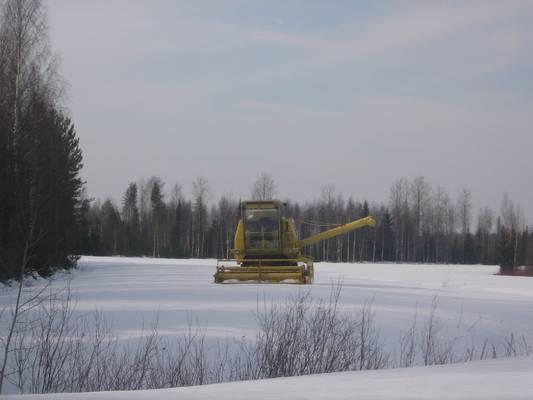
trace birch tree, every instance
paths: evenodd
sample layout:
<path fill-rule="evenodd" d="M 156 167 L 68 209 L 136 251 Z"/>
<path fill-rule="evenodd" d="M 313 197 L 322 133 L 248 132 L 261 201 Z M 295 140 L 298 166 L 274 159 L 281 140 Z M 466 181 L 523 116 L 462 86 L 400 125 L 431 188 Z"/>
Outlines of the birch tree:
<path fill-rule="evenodd" d="M 390 207 L 393 221 L 395 222 L 395 229 L 396 233 L 395 237 L 396 241 L 395 247 L 396 251 L 395 258 L 396 261 L 405 261 L 408 256 L 407 254 L 409 246 L 408 235 L 409 204 L 408 201 L 408 183 L 406 179 L 402 178 L 394 183 L 390 191 Z"/>
<path fill-rule="evenodd" d="M 254 183 L 252 187 L 251 194 L 252 200 L 272 200 L 276 195 L 276 185 L 273 178 L 271 174 L 264 172 L 259 175 L 257 179 Z"/>
<path fill-rule="evenodd" d="M 467 243 L 466 237 L 470 234 L 470 227 L 472 215 L 472 211 L 471 194 L 467 189 L 463 189 L 460 193 L 457 202 L 457 213 L 459 225 L 461 229 L 461 262 L 464 264 L 468 250 L 466 245 Z"/>
<path fill-rule="evenodd" d="M 207 206 L 206 206 L 208 191 L 209 191 L 207 179 L 203 177 L 198 177 L 192 184 L 193 188 L 194 210 L 194 237 L 193 252 L 196 257 L 203 257 L 205 248 L 205 237 L 207 221 Z"/>
<path fill-rule="evenodd" d="M 423 176 L 417 176 L 413 181 L 409 189 L 413 213 L 414 223 L 413 252 L 413 258 L 415 261 L 419 261 L 418 257 L 420 245 L 420 239 L 422 231 L 422 228 L 427 211 L 430 192 L 430 187 Z"/>

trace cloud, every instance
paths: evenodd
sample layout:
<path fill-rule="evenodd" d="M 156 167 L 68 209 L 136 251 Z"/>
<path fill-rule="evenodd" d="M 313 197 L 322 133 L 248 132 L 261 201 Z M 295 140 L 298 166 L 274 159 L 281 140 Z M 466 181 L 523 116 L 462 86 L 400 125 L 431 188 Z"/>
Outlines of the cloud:
<path fill-rule="evenodd" d="M 291 79 L 296 76 L 319 74 L 338 65 L 356 63 L 362 60 L 366 65 L 370 59 L 377 63 L 401 56 L 403 52 L 415 52 L 419 47 L 449 39 L 460 59 L 449 59 L 442 66 L 452 65 L 455 78 L 461 70 L 469 77 L 475 70 L 478 74 L 496 70 L 510 64 L 525 46 L 531 43 L 531 29 L 525 32 L 509 24 L 509 20 L 524 13 L 533 13 L 533 4 L 525 2 L 484 1 L 455 3 L 429 2 L 411 4 L 391 15 L 385 15 L 366 27 L 363 32 L 359 26 L 342 25 L 327 33 L 301 34 L 238 26 L 230 26 L 223 24 L 207 24 L 201 28 L 207 37 L 224 38 L 231 43 L 237 42 L 243 45 L 272 46 L 287 47 L 303 55 L 292 62 L 276 64 L 249 75 L 239 76 L 236 83 L 245 86 L 283 79 Z"/>
<path fill-rule="evenodd" d="M 157 173 L 170 184 L 179 180 L 185 185 L 198 174 L 209 178 L 214 194 L 245 191 L 258 172 L 268 170 L 277 177 L 283 194 L 306 200 L 323 184 L 335 181 L 340 192 L 377 199 L 386 199 L 389 186 L 396 177 L 422 174 L 452 189 L 468 186 L 496 209 L 504 189 L 524 204 L 533 204 L 533 191 L 518 182 L 533 174 L 531 167 L 519 160 L 528 159 L 527 149 L 533 146 L 530 130 L 533 105 L 532 83 L 533 3 L 524 1 L 400 2 L 377 7 L 363 17 L 342 16 L 334 3 L 322 3 L 297 15 L 286 12 L 282 3 L 214 2 L 48 1 L 52 46 L 62 55 L 64 75 L 71 84 L 70 105 L 85 154 L 85 173 L 91 191 L 98 196 L 112 195 L 117 199 L 129 181 Z M 262 13 L 264 7 L 271 11 L 267 17 Z M 322 22 L 319 27 L 310 20 Z"/>

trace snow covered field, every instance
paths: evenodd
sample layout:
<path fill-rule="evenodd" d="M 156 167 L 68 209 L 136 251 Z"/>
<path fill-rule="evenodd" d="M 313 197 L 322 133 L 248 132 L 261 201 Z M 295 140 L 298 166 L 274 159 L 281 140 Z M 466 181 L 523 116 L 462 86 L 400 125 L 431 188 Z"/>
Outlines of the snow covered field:
<path fill-rule="evenodd" d="M 328 298 L 333 284 L 342 283 L 341 304 L 348 310 L 358 310 L 365 301 L 373 301 L 376 321 L 384 336 L 395 335 L 410 327 L 416 312 L 420 318 L 429 313 L 432 300 L 436 299 L 438 316 L 446 327 L 460 334 L 472 333 L 483 337 L 504 335 L 512 332 L 533 337 L 533 279 L 518 277 L 496 276 L 497 267 L 485 266 L 368 264 L 351 264 L 317 263 L 315 283 L 308 286 L 284 284 L 213 284 L 215 260 L 183 260 L 109 257 L 84 257 L 80 263 L 80 268 L 72 274 L 71 290 L 77 299 L 77 311 L 81 313 L 99 309 L 112 320 L 114 328 L 122 338 L 140 336 L 159 314 L 159 332 L 164 335 L 187 331 L 190 317 L 207 329 L 209 337 L 231 338 L 254 335 L 257 327 L 255 313 L 258 302 L 274 300 L 283 301 L 290 294 L 310 290 L 314 297 Z M 56 284 L 60 288 L 64 284 L 59 278 Z"/>
<path fill-rule="evenodd" d="M 77 300 L 76 313 L 82 314 L 99 310 L 112 321 L 115 332 L 122 338 L 134 338 L 142 335 L 158 315 L 158 330 L 161 335 L 174 335 L 188 330 L 191 318 L 205 329 L 209 339 L 254 338 L 257 326 L 255 315 L 256 307 L 264 301 L 284 301 L 288 295 L 309 290 L 314 298 L 328 298 L 333 284 L 342 283 L 340 303 L 346 312 L 356 312 L 367 301 L 371 301 L 376 323 L 385 342 L 396 344 L 400 334 L 410 327 L 415 316 L 422 321 L 430 312 L 432 301 L 437 303 L 437 316 L 445 334 L 465 341 L 503 338 L 511 333 L 524 336 L 533 344 L 533 278 L 496 276 L 497 267 L 481 266 L 317 263 L 315 283 L 309 286 L 282 284 L 213 284 L 215 260 L 179 260 L 108 257 L 83 257 L 78 270 L 58 277 L 53 285 L 64 286 L 64 277 L 71 276 L 71 292 Z M 457 366 L 419 368 L 415 370 L 381 371 L 279 379 L 270 383 L 233 383 L 201 388 L 184 388 L 158 392 L 157 398 L 239 398 L 230 394 L 234 391 L 243 392 L 243 397 L 277 398 L 282 390 L 288 398 L 309 398 L 289 388 L 306 388 L 321 398 L 345 398 L 362 390 L 365 398 L 414 398 L 426 388 L 434 381 L 436 392 L 454 398 L 474 398 L 452 390 L 458 383 L 473 382 L 494 382 L 494 389 L 483 388 L 484 398 L 511 398 L 506 386 L 496 384 L 500 372 L 516 381 L 514 398 L 533 398 L 533 382 L 524 375 L 533 376 L 533 361 L 529 359 L 488 361 Z M 0 304 L 9 302 L 12 291 L 4 289 L 0 296 Z M 117 398 L 103 392 L 97 398 Z M 328 388 L 336 385 L 339 389 L 332 393 Z M 152 395 L 138 392 L 139 398 Z M 256 394 L 264 389 L 264 397 Z M 320 389 L 317 393 L 311 387 Z"/>

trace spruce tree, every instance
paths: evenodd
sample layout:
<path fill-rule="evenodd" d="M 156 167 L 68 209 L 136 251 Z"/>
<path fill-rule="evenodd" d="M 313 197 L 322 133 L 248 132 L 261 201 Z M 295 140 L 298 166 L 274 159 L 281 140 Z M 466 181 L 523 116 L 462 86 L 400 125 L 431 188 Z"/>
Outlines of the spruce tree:
<path fill-rule="evenodd" d="M 139 212 L 137 204 L 137 184 L 132 182 L 129 185 L 123 197 L 123 204 L 122 215 L 124 227 L 123 232 L 123 252 L 127 255 L 137 255 L 141 253 L 141 250 L 139 245 L 140 237 L 140 229 Z"/>
<path fill-rule="evenodd" d="M 502 273 L 508 273 L 512 272 L 514 265 L 515 248 L 514 243 L 514 235 L 512 229 L 506 227 L 498 221 L 498 229 L 496 243 L 496 260 L 501 269 Z"/>
<path fill-rule="evenodd" d="M 164 215 L 164 208 L 163 197 L 159 183 L 155 181 L 152 187 L 150 200 L 151 200 L 152 217 L 153 243 L 153 257 L 160 257 L 161 245 L 161 240 L 162 226 Z"/>
<path fill-rule="evenodd" d="M 382 244 L 381 242 L 382 250 L 382 257 L 381 257 L 383 261 L 392 261 L 393 253 L 392 249 L 394 241 L 393 238 L 393 224 L 392 217 L 390 213 L 388 208 L 386 208 L 381 221 L 382 235 Z"/>

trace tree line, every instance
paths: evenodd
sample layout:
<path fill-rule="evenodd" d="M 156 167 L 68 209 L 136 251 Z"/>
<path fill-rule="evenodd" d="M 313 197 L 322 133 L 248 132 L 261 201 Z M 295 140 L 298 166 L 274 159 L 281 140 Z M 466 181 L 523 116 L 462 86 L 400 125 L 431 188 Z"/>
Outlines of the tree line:
<path fill-rule="evenodd" d="M 378 223 L 374 229 L 365 228 L 313 245 L 304 251 L 319 261 L 352 262 L 410 262 L 425 263 L 498 264 L 508 268 L 533 263 L 533 236 L 525 225 L 521 209 L 505 195 L 498 213 L 485 206 L 475 212 L 469 190 L 462 190 L 456 199 L 452 199 L 444 188 L 432 185 L 421 175 L 411 180 L 399 179 L 391 186 L 389 198 L 381 203 L 344 197 L 331 185 L 323 186 L 320 198 L 303 203 L 286 200 L 285 214 L 295 219 L 298 235 L 302 238 L 367 215 L 373 215 Z M 180 186 L 176 185 L 165 195 L 163 180 L 157 177 L 128 184 L 120 205 L 108 199 L 103 202 L 86 199 L 79 247 L 82 254 L 169 257 L 224 258 L 232 255 L 233 237 L 239 217 L 239 200 L 227 195 L 209 204 L 207 180 L 199 178 L 193 182 L 191 199 L 185 196 Z M 251 188 L 250 199 L 272 199 L 276 194 L 274 181 L 269 174 L 262 173 Z"/>

